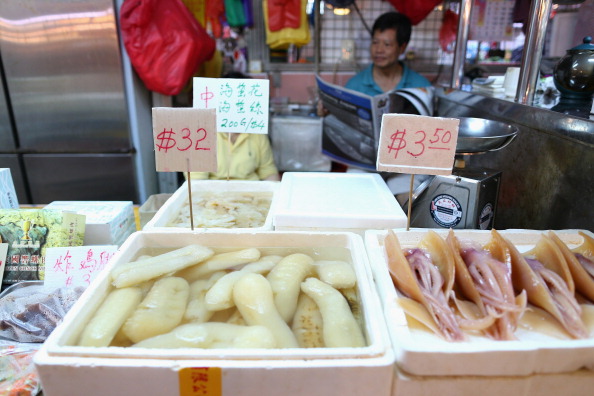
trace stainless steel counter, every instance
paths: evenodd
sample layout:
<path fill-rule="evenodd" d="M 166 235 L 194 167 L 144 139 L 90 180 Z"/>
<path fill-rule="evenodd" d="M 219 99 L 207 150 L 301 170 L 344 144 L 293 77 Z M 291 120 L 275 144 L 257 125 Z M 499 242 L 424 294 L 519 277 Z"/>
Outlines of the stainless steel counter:
<path fill-rule="evenodd" d="M 495 169 L 503 172 L 494 227 L 500 229 L 517 228 L 540 229 L 583 229 L 594 230 L 594 122 L 587 111 L 583 117 L 558 111 L 523 105 L 510 101 L 489 97 L 476 93 L 439 88 L 436 97 L 436 115 L 444 117 L 479 117 L 513 124 L 519 128 L 518 137 L 509 145 L 501 150 L 465 157 L 467 166 Z"/>

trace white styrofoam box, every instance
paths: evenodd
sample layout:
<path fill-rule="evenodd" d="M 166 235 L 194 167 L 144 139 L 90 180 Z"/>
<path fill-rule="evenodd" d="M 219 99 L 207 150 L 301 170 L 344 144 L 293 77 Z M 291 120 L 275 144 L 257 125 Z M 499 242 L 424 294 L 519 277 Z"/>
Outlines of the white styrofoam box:
<path fill-rule="evenodd" d="M 450 377 L 444 376 L 410 376 L 399 372 L 395 375 L 393 396 L 406 396 L 429 395 L 452 396 L 469 395 L 492 396 L 510 395 L 517 396 L 556 396 L 560 395 L 567 396 L 584 396 L 592 393 L 594 386 L 594 371 L 588 370 L 582 370 L 574 372 L 551 374 L 540 374 L 528 376 L 493 376 L 489 377 L 469 376 Z"/>
<path fill-rule="evenodd" d="M 241 232 L 189 231 L 177 232 L 140 231 L 133 234 L 116 253 L 106 268 L 89 287 L 46 341 L 34 360 L 41 379 L 45 396 L 66 396 L 79 394 L 83 388 L 86 396 L 141 394 L 145 396 L 172 394 L 179 394 L 180 371 L 186 368 L 205 367 L 222 369 L 222 395 L 276 395 L 280 392 L 289 395 L 321 395 L 336 394 L 357 396 L 369 392 L 374 395 L 387 396 L 391 392 L 394 369 L 394 357 L 377 293 L 374 287 L 362 237 L 351 233 L 266 232 Z M 111 289 L 109 273 L 113 268 L 135 259 L 147 248 L 159 250 L 180 248 L 189 244 L 199 244 L 216 249 L 257 247 L 266 255 L 283 248 L 290 252 L 315 253 L 316 259 L 342 259 L 352 263 L 357 277 L 357 290 L 362 307 L 367 347 L 353 348 L 221 349 L 156 349 L 112 347 L 98 348 L 74 346 L 81 331 Z"/>
<path fill-rule="evenodd" d="M 515 333 L 517 340 L 509 341 L 497 341 L 485 337 L 469 336 L 468 340 L 460 342 L 449 342 L 425 330 L 409 328 L 405 314 L 397 302 L 399 294 L 394 287 L 388 271 L 384 242 L 387 231 L 366 231 L 365 242 L 373 275 L 383 306 L 387 324 L 396 356 L 397 368 L 410 375 L 423 376 L 528 376 L 536 374 L 566 373 L 586 368 L 594 371 L 594 323 L 589 323 L 591 338 L 578 340 L 556 338 L 537 331 L 529 331 L 519 326 Z M 520 252 L 528 251 L 538 242 L 543 231 L 523 230 L 504 230 L 499 232 L 516 246 Z M 394 230 L 403 248 L 417 246 L 426 233 L 427 229 Z M 487 230 L 456 230 L 455 235 L 460 239 L 469 239 L 484 245 L 491 239 L 491 232 Z M 583 239 L 576 230 L 554 231 L 571 249 L 581 244 Z M 446 238 L 448 230 L 442 229 L 433 230 Z M 594 306 L 590 313 L 594 316 Z"/>
<path fill-rule="evenodd" d="M 10 168 L 0 168 L 0 209 L 19 209 L 19 204 L 15 189 L 13 180 L 11 174 Z"/>
<path fill-rule="evenodd" d="M 351 231 L 361 233 L 369 229 L 381 229 L 406 227 L 407 218 L 402 209 L 380 175 L 375 173 L 354 173 L 290 172 L 283 175 L 273 218 L 275 230 Z"/>
<path fill-rule="evenodd" d="M 86 225 L 85 230 L 84 245 L 109 245 L 107 244 L 121 245 L 126 238 L 136 230 L 134 213 L 132 201 L 54 201 L 44 207 L 47 209 L 54 209 L 66 211 L 75 212 L 86 216 Z"/>
<path fill-rule="evenodd" d="M 141 229 L 151 220 L 158 211 L 173 194 L 169 193 L 162 193 L 160 194 L 156 194 L 149 196 L 147 200 L 140 206 L 138 211 L 139 215 L 140 225 Z"/>
<path fill-rule="evenodd" d="M 272 193 L 271 205 L 263 225 L 259 227 L 249 228 L 201 228 L 221 231 L 235 232 L 240 230 L 251 231 L 268 231 L 273 229 L 272 220 L 272 214 L 274 210 L 276 198 L 280 185 L 278 181 L 217 180 L 216 180 L 192 180 L 191 187 L 192 196 L 195 197 L 203 193 L 222 193 L 226 192 L 241 193 Z M 188 183 L 186 180 L 167 201 L 163 205 L 152 218 L 143 228 L 143 230 L 179 230 L 184 228 L 169 226 L 170 222 L 176 219 L 181 210 L 189 201 Z"/>

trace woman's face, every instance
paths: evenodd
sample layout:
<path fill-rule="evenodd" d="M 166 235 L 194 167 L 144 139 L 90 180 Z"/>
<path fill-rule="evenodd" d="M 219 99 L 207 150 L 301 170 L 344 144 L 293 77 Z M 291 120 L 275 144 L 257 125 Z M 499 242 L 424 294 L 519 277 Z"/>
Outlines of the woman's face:
<path fill-rule="evenodd" d="M 371 49 L 371 58 L 375 67 L 384 68 L 389 68 L 398 62 L 399 56 L 403 53 L 406 48 L 406 43 L 399 47 L 397 40 L 397 33 L 395 29 L 387 29 L 383 31 L 375 31 L 375 32 L 372 38 Z"/>

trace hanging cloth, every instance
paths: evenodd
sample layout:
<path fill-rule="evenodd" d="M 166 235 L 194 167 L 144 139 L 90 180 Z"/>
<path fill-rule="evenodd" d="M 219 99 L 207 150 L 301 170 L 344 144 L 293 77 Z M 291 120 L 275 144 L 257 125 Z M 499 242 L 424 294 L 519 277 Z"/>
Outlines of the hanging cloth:
<path fill-rule="evenodd" d="M 206 18 L 210 26 L 212 34 L 215 38 L 222 38 L 223 29 L 222 24 L 225 20 L 225 9 L 224 0 L 206 0 Z"/>
<path fill-rule="evenodd" d="M 206 26 L 205 10 L 206 6 L 206 0 L 182 0 L 182 1 L 198 21 L 201 26 Z"/>
<path fill-rule="evenodd" d="M 301 0 L 264 0 L 267 4 L 267 15 L 269 28 L 271 32 L 275 32 L 285 28 L 289 28 L 298 29 L 301 25 Z"/>
<path fill-rule="evenodd" d="M 246 25 L 246 21 L 243 4 L 242 0 L 224 0 L 225 9 L 225 13 L 228 24 L 232 27 L 243 27 Z"/>
<path fill-rule="evenodd" d="M 252 0 L 243 0 L 244 13 L 246 18 L 246 26 L 249 27 L 253 27 L 253 13 Z"/>
<path fill-rule="evenodd" d="M 292 44 L 298 47 L 300 47 L 309 43 L 311 39 L 309 25 L 307 19 L 306 12 L 307 0 L 301 0 L 300 17 L 301 23 L 298 28 L 283 28 L 277 31 L 271 31 L 269 27 L 268 18 L 268 0 L 263 0 L 263 11 L 266 30 L 266 44 L 272 49 L 287 49 Z"/>
<path fill-rule="evenodd" d="M 412 25 L 416 25 L 425 19 L 428 15 L 438 5 L 443 1 L 441 0 L 417 0 L 413 1 L 409 0 L 388 0 L 396 9 L 399 12 L 407 16 L 411 21 Z"/>
<path fill-rule="evenodd" d="M 458 14 L 449 9 L 447 9 L 444 14 L 443 18 L 442 25 L 439 32 L 439 42 L 441 47 L 444 52 L 448 53 L 452 53 L 453 49 L 451 48 L 450 44 L 454 42 L 456 39 L 458 28 L 459 19 Z"/>

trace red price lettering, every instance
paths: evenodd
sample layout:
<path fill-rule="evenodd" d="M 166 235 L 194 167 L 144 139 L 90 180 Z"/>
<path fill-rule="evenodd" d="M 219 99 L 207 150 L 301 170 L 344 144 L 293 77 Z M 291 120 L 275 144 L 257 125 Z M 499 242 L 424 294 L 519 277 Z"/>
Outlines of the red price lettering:
<path fill-rule="evenodd" d="M 428 141 L 433 144 L 437 143 L 441 141 L 442 143 L 447 144 L 451 139 L 452 135 L 450 131 L 445 131 L 441 128 L 437 128 L 433 135 L 433 138 Z M 440 131 L 444 133 L 442 134 L 440 138 Z"/>
<path fill-rule="evenodd" d="M 413 134 L 417 137 L 417 140 L 407 142 L 406 138 L 406 130 L 400 130 L 390 135 L 391 141 L 387 148 L 390 155 L 394 150 L 394 158 L 397 159 L 399 151 L 412 144 L 411 150 L 405 150 L 408 154 L 414 157 L 418 157 L 424 154 L 426 149 L 448 149 L 444 147 L 438 147 L 434 144 L 439 143 L 446 144 L 451 141 L 452 135 L 450 131 L 445 131 L 441 128 L 437 128 L 433 134 L 427 141 L 432 145 L 426 146 L 427 135 L 425 131 L 417 131 Z"/>
<path fill-rule="evenodd" d="M 208 147 L 199 147 L 200 142 L 206 139 L 207 137 L 207 131 L 203 128 L 201 128 L 196 131 L 199 136 L 202 135 L 196 142 L 195 148 L 193 149 L 198 150 L 210 150 L 210 148 Z"/>
<path fill-rule="evenodd" d="M 418 150 L 421 150 L 415 153 L 412 152 L 407 150 L 407 153 L 413 156 L 413 157 L 417 157 L 423 154 L 425 150 L 425 146 L 424 143 L 423 143 L 426 137 L 426 133 L 423 131 L 419 131 L 415 132 L 415 136 L 416 135 L 420 134 L 421 136 L 420 140 L 414 141 L 415 146 L 419 146 Z"/>
<path fill-rule="evenodd" d="M 165 129 L 157 135 L 156 140 L 159 142 L 155 144 L 159 151 L 163 151 L 166 153 L 175 147 L 179 151 L 186 151 L 193 146 L 195 150 L 211 150 L 207 147 L 200 147 L 200 142 L 205 140 L 207 137 L 207 132 L 204 128 L 200 128 L 194 132 L 198 135 L 197 139 L 192 138 L 192 131 L 188 128 L 182 128 L 182 142 L 178 143 L 175 138 L 176 133 L 171 129 Z"/>

